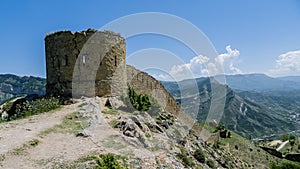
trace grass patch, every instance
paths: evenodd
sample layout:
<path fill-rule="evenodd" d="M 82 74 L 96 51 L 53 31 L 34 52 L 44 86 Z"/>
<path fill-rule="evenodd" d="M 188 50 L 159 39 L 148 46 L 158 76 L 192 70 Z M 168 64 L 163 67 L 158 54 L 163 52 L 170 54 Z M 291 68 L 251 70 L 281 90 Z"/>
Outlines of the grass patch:
<path fill-rule="evenodd" d="M 118 111 L 114 109 L 110 109 L 107 111 L 102 111 L 103 114 L 115 115 L 118 114 Z"/>
<path fill-rule="evenodd" d="M 231 137 L 229 138 L 220 138 L 219 143 L 218 145 L 222 148 L 226 149 L 235 156 L 249 164 L 254 164 L 252 165 L 256 168 L 261 168 L 263 167 L 268 168 L 273 163 L 281 162 L 283 160 L 282 159 L 275 157 L 263 150 L 261 148 L 250 141 L 232 131 L 230 131 L 231 133 Z M 230 164 L 230 159 L 229 162 Z"/>
<path fill-rule="evenodd" d="M 88 104 L 86 103 L 81 103 L 81 104 L 77 106 L 80 108 L 81 108 L 85 106 L 86 105 Z"/>
<path fill-rule="evenodd" d="M 5 160 L 5 156 L 6 155 L 2 154 L 0 156 L 0 162 L 4 161 Z"/>
<path fill-rule="evenodd" d="M 283 163 L 282 161 L 282 163 L 278 165 L 274 163 L 273 162 L 270 166 L 271 169 L 300 169 L 300 165 L 299 163 L 291 162 L 284 161 Z"/>
<path fill-rule="evenodd" d="M 115 120 L 112 120 L 108 123 L 114 128 L 118 128 L 119 121 L 118 123 L 118 121 L 114 119 Z"/>
<path fill-rule="evenodd" d="M 119 142 L 117 142 L 115 141 L 117 136 L 111 136 L 104 142 L 104 146 L 108 148 L 113 148 L 114 150 L 118 150 L 122 149 L 126 147 L 127 146 Z"/>
<path fill-rule="evenodd" d="M 29 141 L 23 144 L 23 145 L 12 150 L 11 153 L 14 155 L 24 155 L 26 154 L 26 150 L 27 150 L 31 148 L 36 147 L 40 142 L 41 141 L 37 139 L 33 139 Z"/>
<path fill-rule="evenodd" d="M 87 127 L 88 125 L 88 124 L 87 120 L 83 120 L 85 119 L 79 113 L 75 112 L 71 114 L 64 117 L 62 123 L 51 128 L 45 130 L 40 133 L 40 136 L 45 136 L 51 133 L 63 133 L 76 134 L 80 131 Z"/>

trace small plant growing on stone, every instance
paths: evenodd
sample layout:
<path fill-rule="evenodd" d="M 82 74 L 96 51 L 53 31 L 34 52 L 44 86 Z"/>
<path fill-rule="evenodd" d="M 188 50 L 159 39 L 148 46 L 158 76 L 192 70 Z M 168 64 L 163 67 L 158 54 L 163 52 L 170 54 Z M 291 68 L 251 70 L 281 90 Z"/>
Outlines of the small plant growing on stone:
<path fill-rule="evenodd" d="M 132 105 L 136 110 L 141 111 L 145 111 L 149 110 L 151 106 L 150 99 L 148 95 L 138 94 L 134 89 L 129 86 L 128 89 L 128 93 L 129 99 Z"/>
<path fill-rule="evenodd" d="M 103 114 L 107 114 L 114 115 L 118 114 L 118 111 L 114 109 L 110 109 L 107 111 L 102 111 Z"/>
<path fill-rule="evenodd" d="M 28 142 L 30 146 L 34 147 L 38 145 L 40 142 L 40 140 L 36 139 L 32 139 L 34 140 L 31 140 Z"/>
<path fill-rule="evenodd" d="M 150 138 L 151 136 L 148 132 L 147 134 L 146 132 L 145 137 Z"/>
<path fill-rule="evenodd" d="M 215 169 L 216 167 L 216 166 L 213 160 L 209 159 L 208 161 L 207 159 L 207 164 L 210 168 Z"/>
<path fill-rule="evenodd" d="M 203 163 L 205 162 L 205 155 L 203 151 L 199 149 L 197 149 L 194 154 L 195 159 L 200 162 Z"/>
<path fill-rule="evenodd" d="M 177 154 L 177 157 L 182 160 L 182 161 L 184 165 L 184 166 L 188 167 L 192 167 L 196 164 L 192 161 L 194 160 L 190 157 L 188 157 L 187 152 L 184 146 L 179 146 L 179 148 L 181 152 L 182 153 Z"/>
<path fill-rule="evenodd" d="M 114 128 L 118 128 L 119 122 L 116 120 L 112 120 L 111 122 L 110 120 L 110 125 Z"/>

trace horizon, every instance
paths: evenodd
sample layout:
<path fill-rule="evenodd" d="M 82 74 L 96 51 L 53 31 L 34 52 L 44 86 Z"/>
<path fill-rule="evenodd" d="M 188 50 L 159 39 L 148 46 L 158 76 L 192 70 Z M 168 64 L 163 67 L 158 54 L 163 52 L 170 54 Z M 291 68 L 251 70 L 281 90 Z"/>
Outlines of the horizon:
<path fill-rule="evenodd" d="M 280 76 L 276 77 L 270 76 L 266 74 L 262 73 L 245 73 L 243 74 L 220 74 L 212 76 L 205 76 L 197 77 L 189 79 L 182 79 L 181 81 L 194 79 L 203 78 L 210 78 L 220 76 L 236 76 L 243 75 L 241 76 L 252 75 L 264 75 L 271 78 L 278 79 L 286 77 L 299 77 L 300 79 L 300 75 L 298 76 Z M 46 77 L 37 76 L 29 75 L 20 75 L 8 73 L 0 73 L 0 76 L 4 75 L 8 75 L 17 76 L 21 78 L 26 77 L 30 77 L 46 79 Z M 177 80 L 161 80 L 157 79 L 157 80 L 162 81 L 170 82 L 174 82 Z M 152 76 L 151 73 L 150 75 Z M 154 78 L 156 79 L 155 76 Z"/>
<path fill-rule="evenodd" d="M 300 22 L 300 3 L 295 0 L 276 2 L 269 0 L 262 2 L 258 1 L 242 2 L 235 0 L 228 2 L 194 1 L 190 2 L 170 1 L 161 2 L 157 1 L 146 2 L 133 1 L 129 2 L 115 1 L 120 3 L 90 1 L 83 3 L 79 1 L 61 1 L 41 2 L 32 0 L 23 2 L 15 1 L 3 1 L 1 7 L 3 25 L 0 29 L 1 40 L 0 47 L 2 54 L 0 66 L 0 74 L 12 74 L 20 76 L 32 76 L 46 78 L 44 35 L 55 31 L 68 30 L 73 32 L 85 30 L 91 28 L 98 30 L 107 24 L 121 17 L 144 12 L 159 12 L 173 15 L 183 19 L 197 27 L 208 39 L 218 54 L 217 56 L 197 55 L 187 46 L 180 41 L 160 35 L 150 35 L 136 36 L 126 39 L 127 46 L 126 48 L 128 58 L 145 49 L 163 49 L 157 52 L 157 58 L 161 59 L 170 55 L 175 56 L 181 61 L 164 67 L 165 72 L 151 71 L 145 71 L 159 80 L 168 80 L 169 76 L 179 79 L 190 78 L 184 72 L 187 68 L 195 77 L 215 74 L 207 69 L 221 62 L 225 74 L 265 74 L 271 77 L 300 76 L 300 31 Z M 152 56 L 145 52 L 143 62 L 151 62 Z M 139 68 L 139 64 L 127 58 L 128 63 Z M 74 12 L 74 9 L 81 9 L 82 12 Z M 164 59 L 163 63 L 169 62 Z M 172 7 L 168 4 L 172 3 Z"/>

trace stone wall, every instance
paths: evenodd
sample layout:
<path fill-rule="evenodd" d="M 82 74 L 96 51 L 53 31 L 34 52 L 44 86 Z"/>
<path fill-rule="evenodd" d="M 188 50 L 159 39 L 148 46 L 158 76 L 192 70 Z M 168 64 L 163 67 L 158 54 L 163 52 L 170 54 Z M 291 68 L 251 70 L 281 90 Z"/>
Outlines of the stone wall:
<path fill-rule="evenodd" d="M 139 93 L 152 95 L 165 110 L 175 115 L 182 115 L 181 119 L 186 119 L 187 123 L 193 124 L 192 119 L 189 118 L 176 101 L 167 91 L 161 83 L 151 76 L 146 73 L 126 64 L 126 48 L 125 39 L 116 33 L 108 31 L 98 31 L 90 29 L 82 32 L 61 31 L 49 34 L 45 37 L 47 76 L 47 82 L 46 91 L 47 95 L 61 96 L 66 97 L 77 97 L 86 96 L 90 97 L 97 96 L 120 96 L 126 94 L 127 84 L 134 88 Z"/>
<path fill-rule="evenodd" d="M 127 76 L 127 83 L 132 87 L 139 93 L 152 95 L 159 103 L 164 109 L 171 113 L 177 116 L 179 112 L 182 111 L 180 106 L 167 90 L 164 87 L 161 83 L 151 76 L 146 73 L 139 70 L 133 67 L 133 66 L 128 65 L 126 66 Z"/>
<path fill-rule="evenodd" d="M 300 154 L 288 154 L 284 157 L 288 160 L 295 161 L 297 162 L 300 162 Z"/>
<path fill-rule="evenodd" d="M 126 65 L 125 61 L 126 53 L 126 48 L 125 39 L 118 34 L 108 31 L 98 31 L 90 29 L 88 30 L 74 33 L 70 31 L 61 31 L 50 34 L 45 37 L 46 55 L 47 79 L 46 93 L 49 95 L 68 97 L 72 97 L 89 96 L 112 96 L 124 94 L 126 87 Z"/>
<path fill-rule="evenodd" d="M 282 153 L 277 151 L 276 149 L 266 147 L 260 146 L 260 148 L 261 148 L 270 154 L 279 158 L 283 158 Z"/>

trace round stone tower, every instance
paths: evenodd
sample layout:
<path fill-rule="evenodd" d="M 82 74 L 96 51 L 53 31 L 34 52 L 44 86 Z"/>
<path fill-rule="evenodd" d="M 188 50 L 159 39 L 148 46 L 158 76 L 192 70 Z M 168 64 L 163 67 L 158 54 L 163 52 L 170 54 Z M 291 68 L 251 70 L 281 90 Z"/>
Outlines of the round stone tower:
<path fill-rule="evenodd" d="M 60 31 L 47 35 L 45 39 L 46 53 L 47 81 L 46 91 L 47 95 L 50 95 L 66 97 L 77 97 L 86 96 L 90 97 L 97 96 L 118 96 L 124 94 L 127 86 L 126 81 L 126 46 L 125 39 L 118 34 L 110 31 L 99 31 L 88 29 L 89 30 L 74 33 L 70 31 Z"/>

